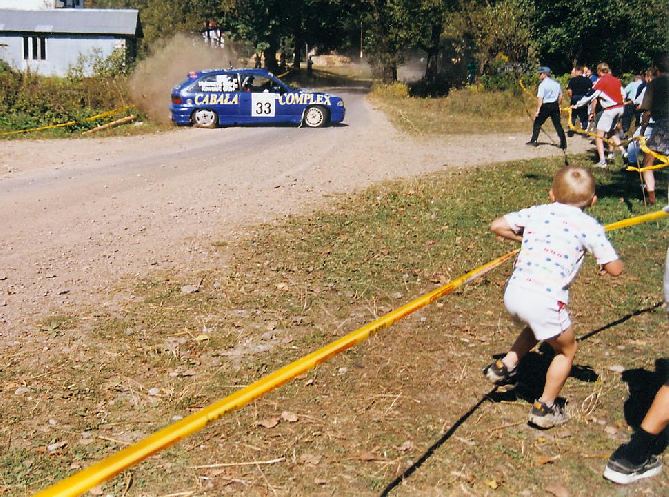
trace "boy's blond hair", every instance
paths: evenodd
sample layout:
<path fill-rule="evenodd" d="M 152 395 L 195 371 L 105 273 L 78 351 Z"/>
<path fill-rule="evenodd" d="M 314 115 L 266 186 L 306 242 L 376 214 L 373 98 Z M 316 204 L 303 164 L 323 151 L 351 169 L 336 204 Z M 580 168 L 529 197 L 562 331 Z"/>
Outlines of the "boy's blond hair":
<path fill-rule="evenodd" d="M 576 206 L 582 208 L 590 205 L 595 194 L 595 180 L 591 172 L 585 168 L 568 166 L 560 169 L 555 175 L 553 180 L 552 189 L 555 200 L 560 203 Z"/>

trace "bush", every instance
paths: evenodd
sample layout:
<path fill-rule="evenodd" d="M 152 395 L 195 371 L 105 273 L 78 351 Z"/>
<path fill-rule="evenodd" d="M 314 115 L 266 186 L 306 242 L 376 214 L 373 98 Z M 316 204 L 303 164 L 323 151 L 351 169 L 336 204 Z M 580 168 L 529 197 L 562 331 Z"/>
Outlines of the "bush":
<path fill-rule="evenodd" d="M 120 106 L 127 102 L 127 92 L 124 78 L 95 77 L 91 78 L 61 78 L 40 76 L 28 72 L 20 73 L 11 71 L 0 71 L 0 128 L 9 131 L 27 129 L 77 120 L 77 125 L 61 129 L 62 132 L 71 132 L 96 126 L 97 122 L 82 122 L 85 118 Z"/>
<path fill-rule="evenodd" d="M 400 82 L 396 82 L 388 84 L 379 83 L 375 83 L 372 88 L 372 93 L 384 99 L 397 99 L 408 98 L 410 95 L 409 88 L 407 84 Z"/>

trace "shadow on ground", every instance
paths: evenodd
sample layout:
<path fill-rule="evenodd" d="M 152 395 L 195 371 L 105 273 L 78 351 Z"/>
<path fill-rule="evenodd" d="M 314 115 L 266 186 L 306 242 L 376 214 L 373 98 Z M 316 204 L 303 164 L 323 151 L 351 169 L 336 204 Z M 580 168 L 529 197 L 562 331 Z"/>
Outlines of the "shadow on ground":
<path fill-rule="evenodd" d="M 625 419 L 629 426 L 637 430 L 645 415 L 649 409 L 657 392 L 660 388 L 669 378 L 669 358 L 666 357 L 655 360 L 655 371 L 651 371 L 641 368 L 627 370 L 622 373 L 622 379 L 628 386 L 629 395 L 624 404 L 624 413 Z M 663 452 L 669 444 L 669 426 L 664 431 L 660 440 L 656 446 L 656 450 L 658 454 Z"/>
<path fill-rule="evenodd" d="M 410 466 L 400 475 L 390 482 L 384 489 L 379 497 L 387 497 L 390 493 L 395 488 L 414 473 L 453 435 L 462 424 L 478 410 L 480 406 L 496 392 L 498 387 L 494 387 L 491 391 L 483 395 L 474 406 L 473 406 L 461 417 L 438 439 Z"/>
<path fill-rule="evenodd" d="M 522 400 L 531 403 L 542 394 L 545 381 L 545 375 L 554 353 L 549 345 L 542 343 L 537 351 L 528 353 L 519 364 L 517 384 L 505 390 L 497 386 L 485 394 L 444 433 L 410 466 L 386 486 L 379 497 L 387 497 L 398 486 L 413 475 L 447 441 L 451 438 L 460 427 L 487 401 L 496 402 Z M 649 408 L 657 391 L 669 376 L 669 358 L 656 360 L 656 372 L 650 372 L 643 369 L 627 370 L 622 375 L 622 380 L 628 384 L 630 395 L 624 406 L 625 418 L 630 426 L 638 427 Z M 650 312 L 660 307 L 661 302 L 645 308 L 640 309 L 578 337 L 577 341 L 581 342 L 625 322 L 634 317 Z M 597 381 L 598 375 L 590 365 L 573 365 L 570 377 L 589 383 Z M 669 443 L 669 426 L 658 448 L 659 452 L 663 451 Z M 502 357 L 502 354 L 496 354 L 495 358 Z"/>

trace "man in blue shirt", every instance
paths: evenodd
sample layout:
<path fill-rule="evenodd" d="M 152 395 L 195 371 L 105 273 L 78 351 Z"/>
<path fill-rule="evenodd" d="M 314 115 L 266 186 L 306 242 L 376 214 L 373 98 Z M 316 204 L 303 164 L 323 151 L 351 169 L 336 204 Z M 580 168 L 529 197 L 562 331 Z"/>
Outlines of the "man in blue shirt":
<path fill-rule="evenodd" d="M 541 82 L 538 88 L 537 97 L 537 109 L 533 125 L 533 132 L 530 141 L 526 144 L 534 147 L 538 146 L 537 140 L 541 127 L 546 120 L 550 117 L 560 140 L 560 149 L 567 149 L 566 137 L 560 119 L 560 104 L 562 100 L 562 91 L 559 83 L 550 77 L 551 71 L 548 67 L 543 66 L 538 69 L 539 77 Z"/>

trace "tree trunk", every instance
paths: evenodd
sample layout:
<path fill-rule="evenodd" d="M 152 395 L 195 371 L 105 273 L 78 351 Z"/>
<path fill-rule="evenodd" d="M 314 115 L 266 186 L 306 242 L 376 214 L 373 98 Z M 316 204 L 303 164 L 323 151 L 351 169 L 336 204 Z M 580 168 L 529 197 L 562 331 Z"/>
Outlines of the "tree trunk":
<path fill-rule="evenodd" d="M 277 72 L 278 66 L 276 59 L 276 55 L 277 49 L 275 43 L 271 43 L 270 46 L 263 51 L 265 62 L 265 68 L 272 72 Z"/>
<path fill-rule="evenodd" d="M 383 65 L 382 78 L 383 82 L 387 84 L 392 83 L 397 81 L 397 65 L 394 63 L 388 63 Z"/>
<path fill-rule="evenodd" d="M 435 82 L 438 72 L 438 57 L 439 53 L 442 29 L 441 18 L 440 22 L 432 24 L 430 42 L 427 51 L 427 60 L 425 78 L 427 82 Z"/>
<path fill-rule="evenodd" d="M 294 58 L 292 66 L 294 70 L 299 71 L 300 67 L 300 61 L 302 52 L 302 48 L 304 43 L 302 37 L 298 34 L 294 34 Z"/>

